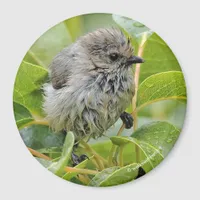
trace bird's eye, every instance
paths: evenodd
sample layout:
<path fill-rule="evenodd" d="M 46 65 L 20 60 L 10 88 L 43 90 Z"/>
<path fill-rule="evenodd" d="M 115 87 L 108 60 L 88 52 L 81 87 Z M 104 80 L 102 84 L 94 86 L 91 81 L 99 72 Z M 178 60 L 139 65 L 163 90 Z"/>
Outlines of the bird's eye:
<path fill-rule="evenodd" d="M 119 56 L 118 55 L 117 53 L 113 53 L 109 55 L 110 59 L 113 61 L 117 60 Z"/>

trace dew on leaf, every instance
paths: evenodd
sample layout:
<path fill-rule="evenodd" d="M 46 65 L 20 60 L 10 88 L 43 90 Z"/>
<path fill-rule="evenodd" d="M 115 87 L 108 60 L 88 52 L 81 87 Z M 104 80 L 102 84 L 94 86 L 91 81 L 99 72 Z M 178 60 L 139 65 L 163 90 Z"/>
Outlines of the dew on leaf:
<path fill-rule="evenodd" d="M 144 27 L 144 24 L 143 24 L 139 22 L 135 22 L 133 25 L 133 26 L 138 27 Z"/>
<path fill-rule="evenodd" d="M 168 140 L 167 138 L 167 141 L 165 142 L 170 143 L 173 141 L 170 137 Z"/>

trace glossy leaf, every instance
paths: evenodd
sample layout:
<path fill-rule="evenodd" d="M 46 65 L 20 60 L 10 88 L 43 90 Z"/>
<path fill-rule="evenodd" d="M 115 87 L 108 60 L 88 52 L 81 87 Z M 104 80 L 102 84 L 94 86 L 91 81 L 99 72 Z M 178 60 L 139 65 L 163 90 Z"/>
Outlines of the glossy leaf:
<path fill-rule="evenodd" d="M 152 168 L 155 168 L 163 159 L 163 157 L 159 150 L 147 143 L 143 141 L 138 140 L 134 138 L 128 137 L 118 136 L 114 136 L 110 138 L 113 143 L 114 144 L 119 146 L 129 144 L 127 143 L 132 143 L 138 146 L 143 153 L 144 155 L 144 160 L 141 161 L 141 164 L 144 168 L 143 164 L 144 165 L 148 163 Z"/>
<path fill-rule="evenodd" d="M 127 31 L 132 38 L 137 41 L 137 43 L 141 46 L 145 43 L 147 39 L 151 36 L 153 32 L 147 27 L 143 24 L 137 21 L 121 16 L 117 15 L 113 15 L 113 20 L 121 27 L 126 31 Z"/>
<path fill-rule="evenodd" d="M 63 148 L 63 151 L 61 157 L 58 162 L 53 163 L 50 167 L 49 165 L 49 170 L 53 172 L 55 174 L 59 176 L 63 176 L 64 174 L 64 169 L 65 167 L 68 163 L 69 159 L 70 159 L 73 147 L 75 138 L 74 139 L 74 135 L 73 133 L 69 131 L 66 136 Z"/>
<path fill-rule="evenodd" d="M 148 124 L 144 125 L 133 133 L 131 137 L 135 138 L 140 141 L 143 142 L 147 143 L 153 146 L 160 151 L 163 156 L 166 156 L 172 148 L 174 145 L 179 136 L 180 132 L 180 130 L 178 129 L 173 125 L 169 123 L 165 122 L 155 122 Z"/>
<path fill-rule="evenodd" d="M 138 107 L 146 105 L 157 101 L 171 99 L 186 99 L 186 87 L 184 79 L 182 72 L 171 71 L 169 72 L 159 73 L 151 76 L 144 80 L 140 85 L 138 91 L 138 96 L 137 103 Z"/>
<path fill-rule="evenodd" d="M 94 177 L 93 178 L 89 184 L 91 186 L 100 186 L 101 183 L 106 180 L 107 177 L 109 176 L 118 169 L 120 168 L 118 167 L 109 167 L 111 168 L 107 168 L 100 172 Z"/>
<path fill-rule="evenodd" d="M 175 56 L 167 44 L 155 33 L 153 33 L 148 39 L 145 44 L 143 49 L 142 56 L 144 58 L 145 62 L 140 65 L 140 77 L 139 79 L 140 83 L 150 76 L 157 73 L 169 71 L 181 71 L 181 69 L 179 64 Z"/>
<path fill-rule="evenodd" d="M 92 186 L 99 186 L 101 187 L 110 186 L 122 184 L 130 181 L 136 178 L 138 174 L 138 171 L 139 165 L 134 163 L 132 164 L 131 164 L 121 168 L 116 167 L 108 168 L 104 170 L 95 176 L 91 181 L 89 185 Z"/>
<path fill-rule="evenodd" d="M 29 63 L 22 61 L 22 62 L 19 68 L 16 78 L 14 88 L 13 100 L 17 103 L 23 106 L 28 109 L 31 113 L 38 115 L 42 115 L 42 101 L 43 99 L 41 89 L 42 85 L 46 82 L 48 74 L 47 70 L 42 67 Z"/>
<path fill-rule="evenodd" d="M 30 112 L 23 106 L 19 104 L 14 102 L 13 104 L 14 114 L 16 122 L 18 128 L 21 129 L 25 125 L 31 122 L 31 121 L 35 121 L 34 120 Z"/>
<path fill-rule="evenodd" d="M 65 134 L 61 133 L 56 133 L 52 132 L 50 128 L 48 126 L 40 125 L 33 125 L 31 126 L 30 126 L 20 130 L 20 134 L 23 140 L 26 145 L 27 146 L 36 150 L 38 149 L 45 148 L 56 147 L 60 147 L 63 145 L 65 137 Z"/>

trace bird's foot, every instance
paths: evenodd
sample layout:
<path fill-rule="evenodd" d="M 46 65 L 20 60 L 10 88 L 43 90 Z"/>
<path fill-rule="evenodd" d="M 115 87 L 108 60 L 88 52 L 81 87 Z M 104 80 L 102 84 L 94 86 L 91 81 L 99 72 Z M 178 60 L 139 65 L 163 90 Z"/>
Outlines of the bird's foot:
<path fill-rule="evenodd" d="M 87 155 L 83 154 L 80 156 L 80 157 L 73 152 L 72 153 L 71 157 L 73 166 L 75 166 L 82 162 L 83 161 L 87 159 L 89 159 Z"/>
<path fill-rule="evenodd" d="M 121 119 L 125 125 L 126 130 L 127 129 L 130 129 L 133 125 L 133 119 L 132 115 L 126 112 L 123 112 L 120 116 Z"/>

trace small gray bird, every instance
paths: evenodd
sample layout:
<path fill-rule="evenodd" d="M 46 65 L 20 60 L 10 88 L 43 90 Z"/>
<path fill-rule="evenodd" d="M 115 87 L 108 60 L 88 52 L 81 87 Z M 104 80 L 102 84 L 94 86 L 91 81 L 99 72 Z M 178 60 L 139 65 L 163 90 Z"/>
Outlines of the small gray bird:
<path fill-rule="evenodd" d="M 134 93 L 134 80 L 133 71 L 131 66 L 135 63 L 142 63 L 143 59 L 133 55 L 133 49 L 130 42 L 120 30 L 116 28 L 111 28 L 105 29 L 103 28 L 87 34 L 79 38 L 76 42 L 65 48 L 59 53 L 55 57 L 50 65 L 50 73 L 51 83 L 46 84 L 44 87 L 45 96 L 44 107 L 45 112 L 50 125 L 54 131 L 58 132 L 64 130 L 73 132 L 78 141 L 86 136 L 90 136 L 94 138 L 98 138 L 121 117 L 122 120 L 125 124 L 125 128 L 131 128 L 133 124 L 133 120 L 130 114 L 124 112 L 127 106 L 129 106 Z"/>

